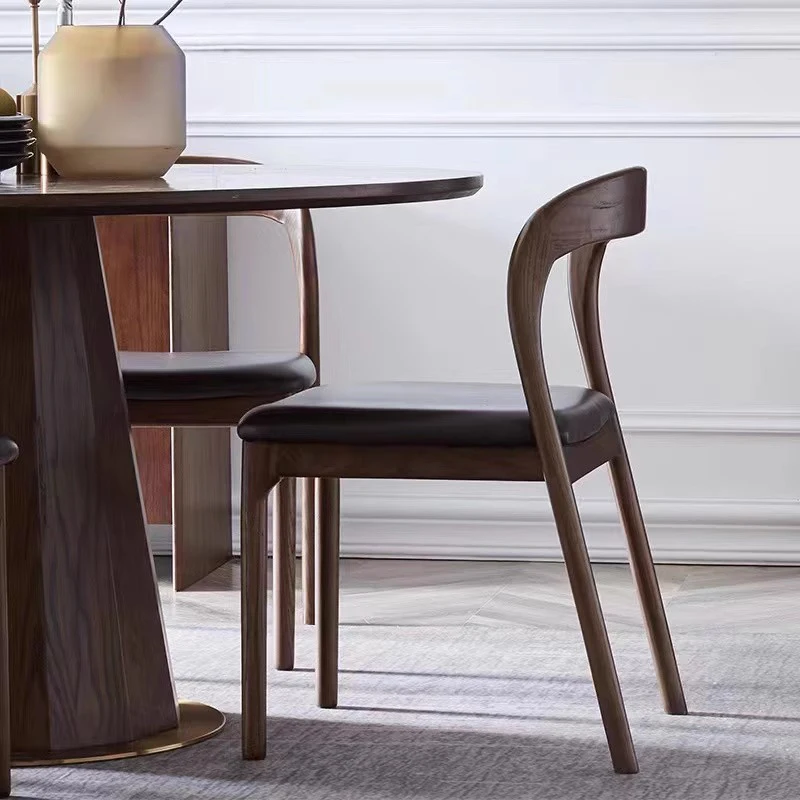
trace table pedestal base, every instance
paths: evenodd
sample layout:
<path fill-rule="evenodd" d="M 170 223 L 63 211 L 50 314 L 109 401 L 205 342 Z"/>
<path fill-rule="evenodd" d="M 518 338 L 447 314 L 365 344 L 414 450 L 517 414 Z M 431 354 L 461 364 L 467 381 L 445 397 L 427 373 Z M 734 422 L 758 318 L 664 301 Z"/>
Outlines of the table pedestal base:
<path fill-rule="evenodd" d="M 198 743 L 214 736 L 221 732 L 226 722 L 225 716 L 217 710 L 204 704 L 182 700 L 179 705 L 179 726 L 171 730 L 134 741 L 82 750 L 32 754 L 12 753 L 12 767 L 38 767 L 107 761 L 154 754 L 182 748 Z"/>
<path fill-rule="evenodd" d="M 45 217 L 0 212 L 0 377 L 0 430 L 18 443 L 21 457 L 6 473 L 11 750 L 22 753 L 87 753 L 96 748 L 116 749 L 120 742 L 148 740 L 179 727 L 178 710 L 163 627 L 157 584 L 147 539 L 123 389 L 94 224 L 91 217 Z"/>

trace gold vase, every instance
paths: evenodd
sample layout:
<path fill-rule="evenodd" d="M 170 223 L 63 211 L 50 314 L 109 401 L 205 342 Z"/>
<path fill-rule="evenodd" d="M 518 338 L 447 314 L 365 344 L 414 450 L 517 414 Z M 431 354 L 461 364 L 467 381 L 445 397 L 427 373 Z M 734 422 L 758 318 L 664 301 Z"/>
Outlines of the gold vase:
<path fill-rule="evenodd" d="M 186 86 L 184 54 L 163 26 L 61 26 L 39 57 L 38 133 L 40 149 L 61 177 L 138 179 L 161 177 L 175 162 L 186 146 Z"/>

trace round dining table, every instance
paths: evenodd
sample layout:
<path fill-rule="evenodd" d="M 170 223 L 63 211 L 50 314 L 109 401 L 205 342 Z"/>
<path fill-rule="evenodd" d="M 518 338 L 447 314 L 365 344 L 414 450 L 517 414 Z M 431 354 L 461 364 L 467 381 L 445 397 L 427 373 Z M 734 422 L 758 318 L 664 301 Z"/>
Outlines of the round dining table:
<path fill-rule="evenodd" d="M 19 445 L 20 459 L 7 470 L 7 530 L 9 668 L 12 764 L 62 763 L 121 757 L 173 748 L 209 737 L 223 728 L 224 716 L 202 703 L 177 702 L 131 441 L 128 419 L 94 218 L 101 215 L 182 214 L 229 214 L 248 211 L 409 203 L 471 196 L 483 186 L 477 173 L 402 169 L 283 168 L 229 165 L 175 167 L 162 179 L 138 181 L 80 181 L 6 173 L 0 177 L 0 434 L 12 437 Z"/>

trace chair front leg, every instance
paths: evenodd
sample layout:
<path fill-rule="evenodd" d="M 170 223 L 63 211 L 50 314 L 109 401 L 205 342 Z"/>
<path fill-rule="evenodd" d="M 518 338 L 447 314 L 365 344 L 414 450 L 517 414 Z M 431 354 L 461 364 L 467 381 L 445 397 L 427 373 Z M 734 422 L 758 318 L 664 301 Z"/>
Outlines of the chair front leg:
<path fill-rule="evenodd" d="M 301 499 L 302 517 L 302 585 L 304 612 L 304 624 L 313 625 L 315 621 L 315 517 L 315 478 L 303 478 L 301 482 L 302 495 Z"/>
<path fill-rule="evenodd" d="M 547 478 L 547 485 L 570 584 L 583 637 L 614 769 L 618 773 L 629 774 L 638 773 L 638 765 L 611 649 L 572 486 L 565 469 L 556 469 L 556 475 Z"/>
<path fill-rule="evenodd" d="M 624 441 L 620 432 L 621 453 L 609 462 L 609 466 L 613 484 L 626 536 L 632 570 L 641 605 L 665 708 L 668 714 L 684 715 L 688 713 L 681 680 L 660 590 L 638 497 Z"/>
<path fill-rule="evenodd" d="M 296 478 L 283 478 L 275 489 L 273 511 L 273 595 L 275 650 L 275 665 L 278 670 L 293 670 L 295 655 L 296 555 Z"/>
<path fill-rule="evenodd" d="M 338 701 L 338 636 L 339 614 L 339 550 L 340 528 L 340 480 L 331 478 L 322 478 L 316 480 L 316 596 L 317 600 L 316 617 L 317 643 L 317 685 L 318 705 L 322 708 L 335 708 Z"/>
<path fill-rule="evenodd" d="M 278 481 L 278 476 L 271 472 L 268 450 L 245 442 L 243 456 L 241 515 L 241 605 L 242 645 L 242 746 L 243 758 L 249 760 L 263 760 L 266 755 L 266 691 L 267 662 L 266 653 L 267 625 L 267 557 L 266 502 L 268 494 Z"/>

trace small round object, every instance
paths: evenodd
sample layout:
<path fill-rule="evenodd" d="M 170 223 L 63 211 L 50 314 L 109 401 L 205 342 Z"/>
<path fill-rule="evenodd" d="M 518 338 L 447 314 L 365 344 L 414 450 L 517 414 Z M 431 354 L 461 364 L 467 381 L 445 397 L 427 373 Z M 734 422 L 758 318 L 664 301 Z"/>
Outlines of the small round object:
<path fill-rule="evenodd" d="M 6 91 L 0 88 L 0 117 L 5 116 L 12 116 L 17 114 L 17 109 L 16 102 L 12 96 Z"/>

